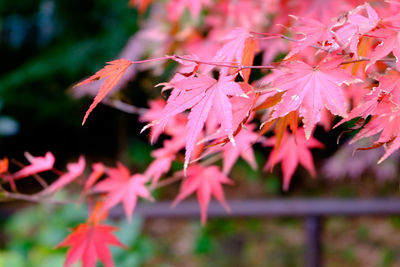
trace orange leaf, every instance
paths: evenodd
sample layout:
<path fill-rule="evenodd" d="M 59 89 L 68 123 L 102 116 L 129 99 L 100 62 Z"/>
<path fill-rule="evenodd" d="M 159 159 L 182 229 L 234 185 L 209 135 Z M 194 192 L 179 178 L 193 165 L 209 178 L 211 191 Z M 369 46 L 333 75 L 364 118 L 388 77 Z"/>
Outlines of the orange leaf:
<path fill-rule="evenodd" d="M 248 38 L 247 38 L 245 42 L 244 51 L 242 62 L 242 65 L 249 66 L 251 66 L 253 63 L 255 52 L 259 51 L 258 45 L 258 41 L 256 39 Z M 248 82 L 251 71 L 251 69 L 244 69 L 241 71 L 242 75 L 245 82 Z"/>
<path fill-rule="evenodd" d="M 4 173 L 8 170 L 9 162 L 8 158 L 5 157 L 3 160 L 0 160 L 0 174 Z"/>
<path fill-rule="evenodd" d="M 298 121 L 299 119 L 298 112 L 294 111 L 295 112 L 290 112 L 287 116 L 288 118 L 288 122 L 290 130 L 296 135 L 298 126 Z"/>
<path fill-rule="evenodd" d="M 262 123 L 259 135 L 261 136 L 265 134 L 272 126 L 276 121 L 278 119 L 275 119 L 271 121 L 267 121 L 263 123 Z"/>
<path fill-rule="evenodd" d="M 373 146 L 367 147 L 361 147 L 356 149 L 356 150 L 360 150 L 362 151 L 367 150 L 371 150 L 382 146 L 387 144 L 391 144 L 397 137 L 398 136 L 395 136 L 393 137 L 389 140 L 385 142 L 377 142 L 372 145 Z"/>
<path fill-rule="evenodd" d="M 274 106 L 281 101 L 282 97 L 282 95 L 286 92 L 279 92 L 272 96 L 267 98 L 265 101 L 253 109 L 255 110 L 253 111 L 257 111 L 269 108 Z"/>
<path fill-rule="evenodd" d="M 85 115 L 83 120 L 82 125 L 84 124 L 87 118 L 92 111 L 103 99 L 112 89 L 119 81 L 130 65 L 133 64 L 131 61 L 124 59 L 119 59 L 107 63 L 105 67 L 94 74 L 94 75 L 79 83 L 76 86 L 84 85 L 100 79 L 106 78 L 104 83 L 101 87 L 93 102 L 87 111 Z"/>

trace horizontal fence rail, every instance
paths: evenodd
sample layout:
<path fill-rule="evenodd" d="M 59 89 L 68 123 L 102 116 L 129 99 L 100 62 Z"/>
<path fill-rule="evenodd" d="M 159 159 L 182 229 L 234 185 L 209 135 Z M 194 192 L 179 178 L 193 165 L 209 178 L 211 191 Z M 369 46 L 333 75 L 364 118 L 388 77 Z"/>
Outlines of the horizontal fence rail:
<path fill-rule="evenodd" d="M 232 211 L 227 213 L 223 207 L 217 202 L 211 200 L 208 210 L 208 217 L 226 217 L 230 218 L 239 217 L 254 217 L 299 216 L 327 216 L 340 215 L 344 216 L 379 215 L 383 216 L 400 214 L 400 198 L 370 199 L 317 199 L 274 199 L 252 200 L 233 200 L 227 201 Z M 199 217 L 200 213 L 199 204 L 195 201 L 183 201 L 173 209 L 170 202 L 140 203 L 133 214 L 149 218 L 177 218 L 181 217 L 186 218 Z M 110 216 L 117 218 L 124 216 L 123 208 L 111 210 Z"/>

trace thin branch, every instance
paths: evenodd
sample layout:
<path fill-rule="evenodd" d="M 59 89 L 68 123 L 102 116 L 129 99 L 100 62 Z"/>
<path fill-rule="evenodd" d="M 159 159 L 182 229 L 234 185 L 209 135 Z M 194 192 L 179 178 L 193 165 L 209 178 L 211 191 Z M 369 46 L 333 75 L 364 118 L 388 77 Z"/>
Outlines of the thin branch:
<path fill-rule="evenodd" d="M 129 104 L 122 102 L 123 101 L 108 98 L 104 98 L 102 101 L 102 103 L 107 105 L 111 107 L 126 113 L 133 114 L 141 115 L 145 114 L 148 110 L 149 109 L 143 108 L 139 108 Z"/>
<path fill-rule="evenodd" d="M 298 42 L 298 40 L 288 36 L 282 34 L 266 33 L 257 32 L 253 32 L 251 33 L 267 36 L 269 37 L 259 38 L 257 39 L 262 40 L 266 40 L 280 38 L 293 42 Z M 310 45 L 310 47 L 330 53 L 334 52 L 330 50 L 330 49 L 315 45 Z"/>
<path fill-rule="evenodd" d="M 370 61 L 370 58 L 363 57 L 359 57 L 361 58 L 347 61 L 344 61 L 340 64 L 343 65 L 348 64 L 361 62 Z M 377 62 L 396 62 L 396 59 L 392 58 L 384 58 L 377 60 Z"/>
<path fill-rule="evenodd" d="M 37 182 L 44 188 L 47 188 L 48 186 L 47 182 L 39 175 L 38 174 L 34 174 L 32 175 Z M 17 160 L 16 159 L 12 159 L 12 162 L 16 165 L 21 168 L 25 168 L 23 167 L 27 166 Z"/>
<path fill-rule="evenodd" d="M 133 64 L 139 64 L 152 62 L 164 60 L 169 60 L 174 58 L 174 56 L 165 56 L 163 57 L 155 58 L 143 60 L 137 61 L 129 61 Z"/>
<path fill-rule="evenodd" d="M 58 204 L 62 205 L 69 204 L 76 204 L 79 202 L 71 201 L 65 201 L 46 198 L 43 198 L 37 195 L 30 195 L 18 193 L 14 193 L 6 191 L 2 188 L 1 187 L 0 196 L 0 202 L 6 202 L 14 200 L 21 200 L 31 202 L 35 202 L 40 203 L 44 202 L 48 203 L 49 202 L 53 204 Z"/>
<path fill-rule="evenodd" d="M 175 175 L 169 178 L 167 178 L 159 182 L 155 185 L 154 186 L 150 186 L 150 189 L 153 190 L 161 188 L 176 182 L 182 179 L 185 176 L 178 174 Z"/>
<path fill-rule="evenodd" d="M 53 168 L 49 171 L 51 171 L 56 174 L 56 175 L 61 176 L 65 173 L 55 168 Z"/>
<path fill-rule="evenodd" d="M 183 60 L 200 64 L 212 65 L 214 66 L 223 67 L 236 68 L 240 70 L 245 69 L 272 69 L 276 68 L 276 67 L 268 65 L 263 65 L 249 66 L 237 64 L 231 64 L 224 62 L 210 62 L 193 59 L 188 58 L 181 56 L 175 55 L 171 56 L 174 58 Z"/>

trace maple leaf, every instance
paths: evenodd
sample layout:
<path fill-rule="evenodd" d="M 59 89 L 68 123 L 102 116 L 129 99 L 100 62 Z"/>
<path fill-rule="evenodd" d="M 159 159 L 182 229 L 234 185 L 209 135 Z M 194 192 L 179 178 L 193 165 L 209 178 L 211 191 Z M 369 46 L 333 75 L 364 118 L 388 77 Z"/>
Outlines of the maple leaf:
<path fill-rule="evenodd" d="M 43 194 L 49 194 L 54 193 L 73 181 L 78 177 L 82 175 L 85 167 L 85 158 L 81 155 L 77 163 L 69 163 L 67 164 L 67 168 L 68 172 L 60 176 L 57 180 L 44 190 L 40 193 Z"/>
<path fill-rule="evenodd" d="M 252 36 L 249 31 L 243 28 L 238 27 L 233 30 L 226 35 L 224 39 L 225 43 L 218 51 L 211 61 L 216 62 L 222 62 L 242 64 L 243 65 L 248 63 L 252 64 L 254 56 L 254 52 L 258 50 L 258 45 L 256 40 Z M 247 80 L 250 74 L 250 70 L 241 71 L 241 75 Z M 228 73 L 229 68 L 223 68 L 220 75 L 226 76 Z M 205 71 L 211 70 L 214 66 L 209 66 Z"/>
<path fill-rule="evenodd" d="M 134 62 L 124 59 L 118 59 L 113 61 L 107 62 L 107 64 L 104 68 L 100 70 L 90 77 L 79 83 L 76 86 L 84 85 L 100 79 L 106 78 L 104 84 L 100 87 L 99 91 L 95 97 L 93 102 L 90 106 L 85 115 L 83 120 L 82 125 L 84 124 L 89 115 L 93 110 L 104 98 L 112 89 L 119 81 L 130 65 L 131 66 Z"/>
<path fill-rule="evenodd" d="M 340 67 L 341 59 L 334 59 L 329 61 L 325 61 L 314 67 L 311 66 L 301 61 L 291 61 L 286 64 L 287 67 L 286 74 L 278 76 L 273 85 L 280 90 L 285 92 L 282 96 L 281 102 L 274 106 L 270 121 L 279 117 L 282 117 L 293 111 L 298 110 L 300 115 L 303 119 L 306 137 L 310 137 L 316 125 L 321 119 L 322 109 L 327 108 L 332 114 L 346 117 L 347 103 L 347 99 L 340 85 L 347 82 L 354 80 L 354 78 L 347 74 Z"/>
<path fill-rule="evenodd" d="M 341 28 L 336 31 L 336 36 L 339 40 L 339 41 L 344 43 L 344 45 L 349 47 L 349 50 L 357 56 L 357 48 L 359 40 L 362 35 L 367 33 L 372 30 L 376 27 L 380 20 L 375 10 L 367 3 L 359 6 L 353 10 L 348 13 L 347 18 L 347 22 Z M 360 14 L 363 10 L 367 16 Z"/>
<path fill-rule="evenodd" d="M 366 126 L 351 140 L 350 145 L 360 139 L 376 135 L 376 134 L 380 133 L 378 140 L 374 142 L 373 146 L 371 148 L 379 147 L 383 145 L 387 145 L 387 149 L 383 156 L 379 159 L 378 164 L 382 162 L 392 154 L 396 150 L 400 147 L 400 139 L 398 138 L 400 125 L 400 110 L 398 109 L 392 112 L 373 116 Z M 371 149 L 369 148 L 362 148 L 365 149 Z"/>
<path fill-rule="evenodd" d="M 196 191 L 197 191 L 197 196 L 201 209 L 201 221 L 203 225 L 206 223 L 207 217 L 207 210 L 210 199 L 212 194 L 221 204 L 228 211 L 230 210 L 225 200 L 224 193 L 222 188 L 222 184 L 232 184 L 233 182 L 227 177 L 215 166 L 211 166 L 205 167 L 198 165 L 193 165 L 188 168 L 187 173 L 187 178 L 183 181 L 180 192 L 173 202 L 172 206 L 176 206 L 180 202 Z"/>
<path fill-rule="evenodd" d="M 150 123 L 149 125 L 151 125 L 150 138 L 151 143 L 155 143 L 162 132 L 168 135 L 173 136 L 180 136 L 185 131 L 185 127 L 187 122 L 187 118 L 182 114 L 178 114 L 178 115 L 168 118 L 166 123 L 163 124 L 159 123 L 154 124 Z M 156 121 L 164 116 L 165 116 L 164 109 L 167 103 L 162 99 L 157 99 L 149 102 L 149 110 L 145 113 L 139 117 L 139 121 L 144 122 L 151 122 Z M 172 97 L 172 95 L 169 96 Z"/>
<path fill-rule="evenodd" d="M 324 145 L 312 137 L 307 140 L 305 136 L 305 132 L 303 128 L 299 128 L 295 134 L 289 133 L 287 130 L 283 136 L 281 144 L 278 151 L 275 147 L 272 151 L 264 168 L 264 170 L 270 169 L 277 163 L 282 162 L 281 166 L 283 174 L 283 191 L 288 191 L 291 179 L 299 163 L 305 167 L 312 176 L 316 176 L 316 173 L 311 152 L 308 150 L 311 148 L 323 148 Z M 262 143 L 266 146 L 275 146 L 277 139 L 274 137 Z"/>
<path fill-rule="evenodd" d="M 259 135 L 251 131 L 255 128 L 254 125 L 247 125 L 245 129 L 241 130 L 235 137 L 235 141 L 236 145 L 234 146 L 231 142 L 223 146 L 223 172 L 226 176 L 230 172 L 233 166 L 239 157 L 240 155 L 254 170 L 257 169 L 257 164 L 254 156 L 254 152 L 252 146 L 259 138 Z"/>
<path fill-rule="evenodd" d="M 326 25 L 314 19 L 308 18 L 300 18 L 293 16 L 291 17 L 295 18 L 301 25 L 293 27 L 293 31 L 297 33 L 304 35 L 303 38 L 294 43 L 294 47 L 290 51 L 284 59 L 287 59 L 300 52 L 312 45 L 318 45 L 324 48 L 329 48 L 338 47 L 334 39 L 334 36 L 331 30 L 331 24 Z"/>
<path fill-rule="evenodd" d="M 188 117 L 185 159 L 185 170 L 188 165 L 196 140 L 202 129 L 210 111 L 214 114 L 218 122 L 220 123 L 223 134 L 229 137 L 229 139 L 234 143 L 233 134 L 234 131 L 232 123 L 233 120 L 232 115 L 232 107 L 228 97 L 228 95 L 237 96 L 242 96 L 247 97 L 241 89 L 240 85 L 232 81 L 231 82 L 232 77 L 227 76 L 220 78 L 219 82 L 214 82 L 213 86 L 204 92 L 205 95 L 199 103 L 191 109 L 191 111 Z"/>
<path fill-rule="evenodd" d="M 381 42 L 370 55 L 370 61 L 366 67 L 366 70 L 378 60 L 386 56 L 392 51 L 396 59 L 397 67 L 400 67 L 400 64 L 398 60 L 400 57 L 400 31 L 388 28 L 383 28 L 376 30 L 369 34 L 382 40 Z"/>
<path fill-rule="evenodd" d="M 148 180 L 147 177 L 139 174 L 131 175 L 128 169 L 119 162 L 117 168 L 108 168 L 106 171 L 108 177 L 97 184 L 94 188 L 94 192 L 105 192 L 107 193 L 102 210 L 106 211 L 120 202 L 122 202 L 124 206 L 125 212 L 128 220 L 130 220 L 137 202 L 138 196 L 152 201 L 153 199 L 145 184 Z"/>
<path fill-rule="evenodd" d="M 55 161 L 55 159 L 54 155 L 50 152 L 46 152 L 45 156 L 43 157 L 34 157 L 27 152 L 25 152 L 25 156 L 31 164 L 23 168 L 17 172 L 13 174 L 12 175 L 12 179 L 18 179 L 33 175 L 38 173 L 41 172 L 47 171 L 52 169 Z"/>
<path fill-rule="evenodd" d="M 68 267 L 72 265 L 80 259 L 81 259 L 83 267 L 95 267 L 98 258 L 106 267 L 114 267 L 114 263 L 108 245 L 113 245 L 115 246 L 126 247 L 111 233 L 118 229 L 109 225 L 95 224 L 96 225 L 88 224 L 79 224 L 74 231 L 56 247 L 65 247 L 69 246 L 70 248 L 67 253 L 66 259 L 63 267 Z"/>
<path fill-rule="evenodd" d="M 242 90 L 239 84 L 232 81 L 235 76 L 222 76 L 218 81 L 208 76 L 202 75 L 198 75 L 184 79 L 172 84 L 173 88 L 172 94 L 176 95 L 171 101 L 169 98 L 167 104 L 164 109 L 162 118 L 157 122 L 152 124 L 159 124 L 164 125 L 168 122 L 170 118 L 191 108 L 186 127 L 186 148 L 184 168 L 186 170 L 190 160 L 191 155 L 195 146 L 197 140 L 202 130 L 210 112 L 214 115 L 216 119 L 221 126 L 223 134 L 229 137 L 230 140 L 233 141 L 232 105 L 228 96 L 238 96 L 247 97 Z M 174 92 L 176 89 L 177 93 Z"/>
<path fill-rule="evenodd" d="M 245 41 L 245 45 L 243 49 L 244 51 L 243 57 L 241 61 L 241 65 L 249 66 L 253 65 L 254 57 L 256 53 L 260 50 L 259 48 L 257 39 L 249 38 L 248 37 Z M 249 81 L 250 76 L 251 72 L 251 69 L 242 69 L 240 73 L 246 83 Z"/>
<path fill-rule="evenodd" d="M 335 127 L 335 128 L 344 123 L 358 117 L 366 118 L 371 115 L 377 115 L 386 114 L 390 113 L 398 107 L 398 103 L 400 103 L 400 72 L 392 70 L 386 73 L 386 75 L 382 76 L 378 79 L 379 83 L 379 87 L 374 87 L 369 93 L 365 95 L 363 101 L 357 106 L 349 113 L 348 117 L 339 122 Z"/>
<path fill-rule="evenodd" d="M 2 174 L 8 171 L 9 163 L 8 157 L 7 159 L 6 157 L 1 160 L 0 161 L 0 174 Z"/>
<path fill-rule="evenodd" d="M 185 146 L 184 139 L 178 137 L 171 140 L 167 140 L 163 142 L 164 146 L 163 147 L 152 152 L 151 154 L 155 159 L 149 166 L 146 170 L 144 174 L 147 177 L 152 178 L 152 187 L 157 183 L 161 176 L 169 171 L 171 167 L 172 161 L 176 158 L 176 154 Z"/>

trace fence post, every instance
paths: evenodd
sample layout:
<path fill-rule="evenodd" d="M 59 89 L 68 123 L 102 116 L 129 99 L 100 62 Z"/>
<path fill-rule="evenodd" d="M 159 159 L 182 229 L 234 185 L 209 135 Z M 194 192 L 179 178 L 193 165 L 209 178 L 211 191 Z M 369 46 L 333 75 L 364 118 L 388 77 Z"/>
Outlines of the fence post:
<path fill-rule="evenodd" d="M 305 259 L 306 262 L 305 267 L 322 267 L 322 260 L 321 253 L 322 249 L 321 234 L 322 229 L 321 228 L 321 217 L 313 215 L 308 215 L 310 216 L 305 217 L 305 234 L 306 250 L 305 254 L 306 258 Z"/>

